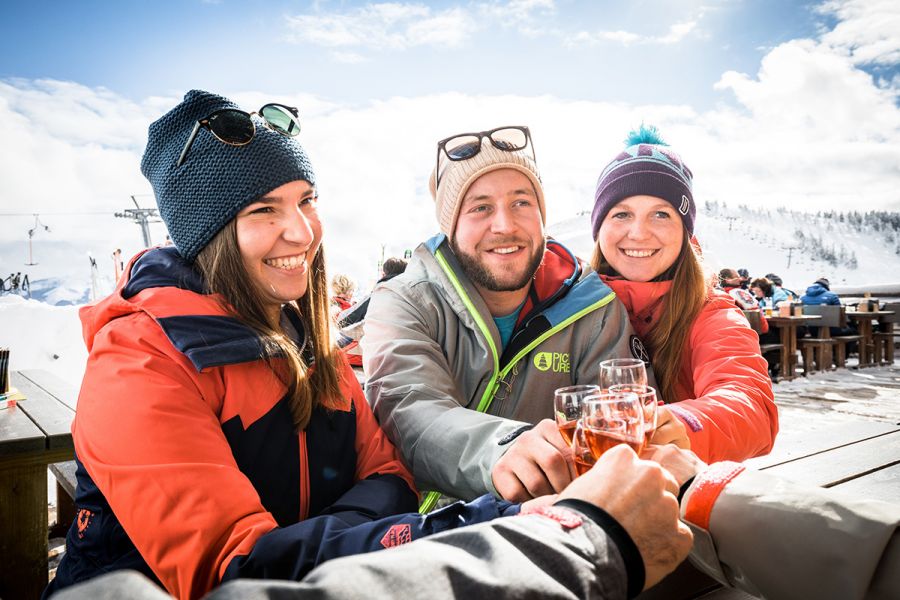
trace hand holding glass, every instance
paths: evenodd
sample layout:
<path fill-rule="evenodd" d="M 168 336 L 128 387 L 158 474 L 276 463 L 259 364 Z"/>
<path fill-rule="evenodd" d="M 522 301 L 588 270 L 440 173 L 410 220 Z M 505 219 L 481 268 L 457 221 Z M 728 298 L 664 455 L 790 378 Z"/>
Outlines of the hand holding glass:
<path fill-rule="evenodd" d="M 561 433 L 567 444 L 572 444 L 576 422 L 582 417 L 582 403 L 586 397 L 600 393 L 600 388 L 595 385 L 575 385 L 556 389 L 554 395 L 554 410 L 556 422 Z"/>
<path fill-rule="evenodd" d="M 644 361 L 632 358 L 609 359 L 599 363 L 599 386 L 605 390 L 615 385 L 622 384 L 647 385 L 648 381 L 646 367 Z"/>

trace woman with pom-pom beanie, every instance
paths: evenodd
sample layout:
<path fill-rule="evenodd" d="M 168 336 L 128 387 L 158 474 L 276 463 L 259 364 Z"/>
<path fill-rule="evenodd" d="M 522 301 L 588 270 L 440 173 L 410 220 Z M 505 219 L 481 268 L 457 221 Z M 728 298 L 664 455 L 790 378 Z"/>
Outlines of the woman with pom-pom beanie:
<path fill-rule="evenodd" d="M 642 125 L 626 139 L 626 148 L 603 169 L 597 184 L 592 219 L 592 233 L 596 244 L 591 264 L 627 307 L 632 325 L 647 346 L 664 407 L 660 407 L 659 426 L 650 443 L 672 443 L 690 449 L 707 462 L 744 459 L 770 452 L 778 429 L 778 417 L 766 364 L 760 353 L 757 336 L 730 296 L 714 288 L 711 278 L 704 275 L 698 245 L 693 237 L 696 206 L 692 194 L 692 172 L 662 139 L 656 128 Z"/>

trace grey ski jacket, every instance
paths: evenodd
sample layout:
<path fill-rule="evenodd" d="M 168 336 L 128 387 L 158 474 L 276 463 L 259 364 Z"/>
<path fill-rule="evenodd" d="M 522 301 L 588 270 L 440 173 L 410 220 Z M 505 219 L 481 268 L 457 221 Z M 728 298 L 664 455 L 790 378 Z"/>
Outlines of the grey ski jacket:
<path fill-rule="evenodd" d="M 553 418 L 553 392 L 557 388 L 578 383 L 597 383 L 599 361 L 610 358 L 638 355 L 643 350 L 631 327 L 625 309 L 599 277 L 559 243 L 548 239 L 544 260 L 535 277 L 515 331 L 506 348 L 501 348 L 500 335 L 485 303 L 458 263 L 442 233 L 417 248 L 405 274 L 379 285 L 372 294 L 362 343 L 367 380 L 366 395 L 381 425 L 411 468 L 420 490 L 436 490 L 465 500 L 487 493 L 497 493 L 491 478 L 492 467 L 524 428 L 544 418 Z"/>

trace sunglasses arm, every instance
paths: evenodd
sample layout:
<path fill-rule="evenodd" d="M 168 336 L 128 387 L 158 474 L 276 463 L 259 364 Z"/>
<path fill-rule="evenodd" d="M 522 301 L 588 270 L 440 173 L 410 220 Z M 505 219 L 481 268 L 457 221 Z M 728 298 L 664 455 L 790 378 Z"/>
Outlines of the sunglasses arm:
<path fill-rule="evenodd" d="M 180 167 L 183 163 L 189 150 L 193 143 L 196 137 L 201 126 L 200 120 L 196 121 L 192 131 L 176 163 L 176 168 Z"/>

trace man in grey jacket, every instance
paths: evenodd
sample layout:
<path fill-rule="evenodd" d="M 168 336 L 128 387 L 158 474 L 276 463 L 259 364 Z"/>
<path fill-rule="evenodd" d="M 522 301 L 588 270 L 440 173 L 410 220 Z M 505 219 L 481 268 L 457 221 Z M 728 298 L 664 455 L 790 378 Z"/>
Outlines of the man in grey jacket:
<path fill-rule="evenodd" d="M 441 232 L 417 248 L 404 274 L 378 286 L 372 295 L 362 344 L 367 377 L 366 394 L 384 430 L 400 450 L 422 489 L 439 491 L 465 500 L 489 492 L 515 502 L 562 490 L 575 476 L 571 453 L 552 420 L 554 389 L 578 383 L 598 383 L 598 363 L 605 358 L 640 355 L 643 351 L 615 294 L 569 250 L 546 236 L 544 195 L 529 133 L 526 127 L 506 127 L 484 132 L 454 136 L 438 143 L 438 161 L 429 181 Z M 423 508 L 430 507 L 437 495 L 430 494 Z"/>

